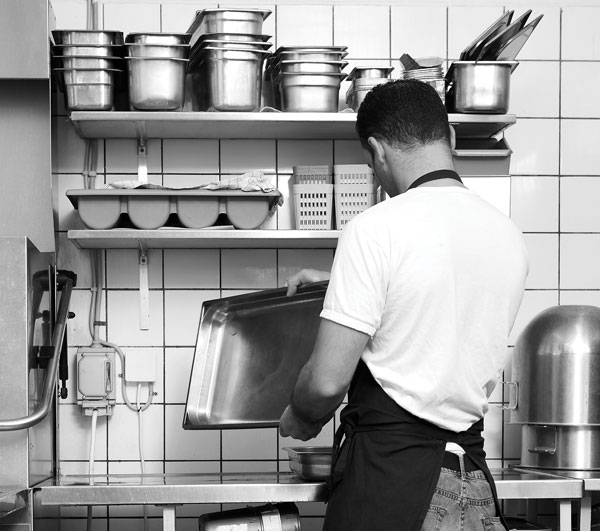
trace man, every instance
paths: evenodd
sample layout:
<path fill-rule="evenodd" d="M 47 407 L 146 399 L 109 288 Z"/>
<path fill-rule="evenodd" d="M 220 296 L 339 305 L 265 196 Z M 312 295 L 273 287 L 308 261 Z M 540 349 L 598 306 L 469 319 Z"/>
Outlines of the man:
<path fill-rule="evenodd" d="M 443 104 L 433 88 L 420 81 L 387 82 L 368 93 L 358 112 L 356 130 L 377 180 L 391 198 L 370 208 L 347 223 L 339 239 L 313 353 L 299 375 L 291 402 L 280 419 L 280 434 L 306 440 L 317 435 L 348 393 L 348 405 L 343 409 L 334 447 L 334 459 L 324 531 L 391 531 L 505 529 L 492 479 L 486 464 L 481 433 L 489 396 L 507 362 L 507 340 L 522 298 L 529 263 L 521 233 L 507 217 L 464 186 L 454 170 L 452 151 L 455 139 Z M 301 283 L 329 278 L 329 274 L 306 269 L 288 280 L 290 296 Z"/>

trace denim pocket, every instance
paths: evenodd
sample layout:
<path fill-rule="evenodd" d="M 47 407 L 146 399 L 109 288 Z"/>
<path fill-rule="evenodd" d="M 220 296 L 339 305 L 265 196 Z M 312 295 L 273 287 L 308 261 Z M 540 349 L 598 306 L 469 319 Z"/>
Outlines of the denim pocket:
<path fill-rule="evenodd" d="M 499 517 L 483 517 L 482 520 L 483 528 L 482 526 L 483 531 L 506 531 L 506 529 L 502 523 Z"/>
<path fill-rule="evenodd" d="M 440 531 L 442 528 L 442 523 L 443 519 L 447 512 L 445 508 L 433 505 L 430 505 L 428 509 L 427 513 L 422 526 L 421 531 Z"/>

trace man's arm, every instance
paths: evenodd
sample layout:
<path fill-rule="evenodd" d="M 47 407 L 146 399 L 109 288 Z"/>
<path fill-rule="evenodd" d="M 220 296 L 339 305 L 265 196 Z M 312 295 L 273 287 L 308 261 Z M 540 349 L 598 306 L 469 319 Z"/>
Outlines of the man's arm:
<path fill-rule="evenodd" d="M 322 319 L 313 351 L 309 359 L 300 372 L 294 391 L 291 403 L 284 412 L 280 420 L 280 432 L 282 436 L 290 436 L 297 439 L 306 440 L 314 437 L 320 432 L 322 427 L 333 415 L 346 394 L 358 362 L 369 339 L 369 335 L 326 319 Z"/>

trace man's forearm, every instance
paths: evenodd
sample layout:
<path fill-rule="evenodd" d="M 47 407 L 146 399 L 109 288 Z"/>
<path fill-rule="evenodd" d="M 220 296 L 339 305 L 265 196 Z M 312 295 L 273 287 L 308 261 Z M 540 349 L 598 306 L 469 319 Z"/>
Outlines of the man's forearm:
<path fill-rule="evenodd" d="M 341 403 L 346 393 L 345 389 L 334 394 L 327 393 L 315 385 L 315 378 L 311 378 L 311 372 L 309 367 L 305 366 L 300 375 L 291 400 L 291 406 L 295 416 L 303 422 L 322 426 L 333 416 L 338 407 Z"/>

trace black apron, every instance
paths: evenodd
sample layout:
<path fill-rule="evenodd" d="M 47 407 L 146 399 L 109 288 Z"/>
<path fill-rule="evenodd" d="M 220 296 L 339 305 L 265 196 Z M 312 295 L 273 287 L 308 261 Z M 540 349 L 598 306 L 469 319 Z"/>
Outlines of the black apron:
<path fill-rule="evenodd" d="M 471 460 L 485 475 L 492 489 L 498 516 L 501 512 L 494 482 L 486 463 L 482 436 L 483 418 L 466 431 L 458 433 L 443 429 L 413 415 L 398 405 L 376 382 L 362 359 L 358 364 L 349 392 L 349 402 L 341 414 L 341 423 L 335 437 L 328 503 L 323 531 L 420 531 L 438 481 L 447 441 L 459 444 Z"/>
<path fill-rule="evenodd" d="M 473 462 L 485 475 L 491 487 L 498 514 L 507 528 L 502 516 L 494 482 L 486 463 L 482 436 L 483 418 L 466 431 L 458 433 L 443 429 L 413 415 L 398 405 L 375 380 L 363 360 L 358 363 L 348 394 L 348 404 L 341 413 L 341 424 L 335 435 L 332 468 L 329 484 L 329 497 L 323 531 L 420 531 L 439 478 L 447 441 L 459 444 Z M 456 173 L 448 170 L 440 170 L 425 175 L 413 183 L 409 189 L 429 181 L 446 178 L 460 179 Z"/>

